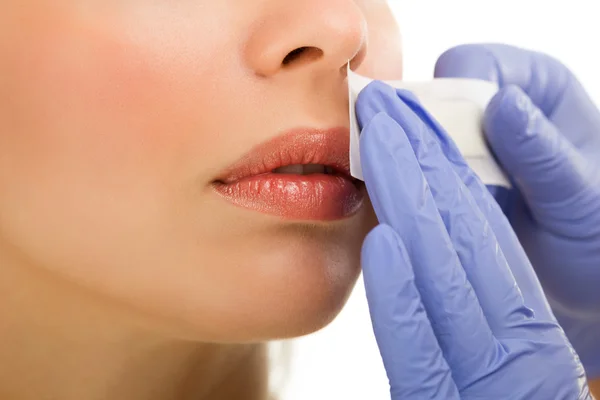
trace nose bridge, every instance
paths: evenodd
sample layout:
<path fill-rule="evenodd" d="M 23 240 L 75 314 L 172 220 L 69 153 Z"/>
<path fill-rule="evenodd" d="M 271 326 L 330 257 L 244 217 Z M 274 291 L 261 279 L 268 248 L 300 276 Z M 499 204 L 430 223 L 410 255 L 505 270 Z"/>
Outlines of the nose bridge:
<path fill-rule="evenodd" d="M 366 51 L 367 35 L 367 22 L 362 12 L 353 0 L 312 0 L 290 1 L 271 0 L 270 4 L 258 18 L 249 36 L 245 51 L 245 58 L 248 65 L 258 76 L 271 76 L 282 70 L 297 67 L 301 65 L 334 70 L 338 70 L 346 64 L 348 60 L 352 60 L 353 65 L 359 63 Z"/>

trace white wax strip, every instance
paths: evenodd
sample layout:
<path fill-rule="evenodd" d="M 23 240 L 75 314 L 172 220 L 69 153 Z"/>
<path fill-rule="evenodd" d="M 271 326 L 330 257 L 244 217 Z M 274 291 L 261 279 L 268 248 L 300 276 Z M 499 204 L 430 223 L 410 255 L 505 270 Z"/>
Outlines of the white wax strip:
<path fill-rule="evenodd" d="M 487 105 L 499 88 L 496 84 L 482 80 L 451 78 L 441 78 L 426 82 L 383 81 L 394 88 L 406 89 L 415 94 L 423 106 L 446 130 L 458 147 L 470 167 L 475 171 L 485 184 L 502 186 L 510 188 L 510 184 L 503 171 L 499 168 L 486 144 L 483 133 L 482 122 L 483 113 Z M 350 131 L 350 168 L 352 176 L 363 181 L 360 159 L 359 141 L 360 131 L 356 115 L 355 106 L 358 95 L 372 80 L 351 71 L 348 63 Z"/>

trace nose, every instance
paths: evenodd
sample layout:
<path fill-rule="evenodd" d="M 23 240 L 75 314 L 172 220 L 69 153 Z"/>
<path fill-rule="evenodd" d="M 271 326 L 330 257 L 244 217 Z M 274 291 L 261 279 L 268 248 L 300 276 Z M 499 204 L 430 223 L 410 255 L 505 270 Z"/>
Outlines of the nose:
<path fill-rule="evenodd" d="M 343 69 L 344 74 L 346 65 L 349 60 L 354 71 L 365 57 L 367 45 L 367 22 L 362 12 L 353 0 L 271 0 L 270 7 L 266 7 L 263 15 L 252 30 L 245 51 L 245 58 L 249 66 L 258 76 L 267 77 L 275 75 L 282 71 L 301 67 L 305 70 L 339 71 Z"/>

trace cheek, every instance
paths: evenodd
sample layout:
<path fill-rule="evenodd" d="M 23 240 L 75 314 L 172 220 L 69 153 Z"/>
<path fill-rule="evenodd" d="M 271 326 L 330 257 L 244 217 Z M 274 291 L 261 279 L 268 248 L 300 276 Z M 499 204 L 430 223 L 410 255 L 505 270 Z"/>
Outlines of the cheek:
<path fill-rule="evenodd" d="M 208 167 L 223 168 L 218 162 L 228 144 L 241 142 L 239 126 L 252 126 L 255 118 L 250 111 L 233 121 L 231 115 L 240 115 L 239 86 L 224 81 L 233 80 L 231 71 L 235 64 L 215 48 L 234 48 L 230 38 L 213 37 L 204 48 L 196 45 L 203 32 L 180 34 L 180 24 L 154 29 L 141 23 L 126 28 L 115 23 L 61 21 L 48 19 L 39 30 L 9 47 L 0 43 L 0 49 L 6 49 L 0 81 L 0 239 L 7 242 L 29 261 L 111 297 L 130 298 L 139 303 L 140 298 L 177 298 L 190 281 L 198 282 L 209 273 L 203 267 L 205 253 L 230 254 L 230 249 L 199 248 L 203 232 L 212 232 L 224 224 L 218 217 L 226 213 L 198 188 L 214 174 Z M 196 287 L 184 293 L 198 304 Z M 220 132 L 234 132 L 227 141 L 217 137 Z"/>
<path fill-rule="evenodd" d="M 153 297 L 157 301 L 156 308 L 168 306 L 172 315 L 177 314 L 181 321 L 186 321 L 192 339 L 195 332 L 203 332 L 211 340 L 241 341 L 291 337 L 306 334 L 321 328 L 331 321 L 340 310 L 351 291 L 360 271 L 359 263 L 361 242 L 366 232 L 355 222 L 325 232 L 313 227 L 287 227 L 268 233 L 232 239 L 230 235 L 226 242 L 216 240 L 213 246 L 206 253 L 199 265 L 204 265 L 201 273 L 190 271 L 177 290 L 162 298 Z M 202 304 L 211 306 L 198 308 L 188 307 L 182 309 L 181 304 L 195 305 Z"/>
<path fill-rule="evenodd" d="M 37 191 L 42 194 L 44 183 L 67 186 L 64 193 L 71 193 L 79 185 L 89 191 L 110 194 L 137 189 L 156 192 L 183 183 L 180 179 L 196 179 L 201 168 L 192 171 L 187 164 L 193 159 L 196 167 L 203 167 L 197 160 L 210 153 L 214 139 L 206 134 L 215 130 L 207 119 L 202 120 L 201 110 L 210 109 L 210 85 L 203 85 L 202 77 L 211 74 L 198 66 L 210 63 L 199 56 L 208 49 L 186 50 L 185 45 L 175 46 L 166 38 L 150 42 L 156 35 L 144 34 L 150 27 L 139 26 L 126 28 L 106 23 L 80 23 L 57 21 L 53 24 L 47 22 L 35 38 L 25 39 L 11 50 L 5 71 L 10 80 L 0 98 L 0 125 L 4 134 L 0 136 L 0 166 L 5 173 L 0 172 L 0 186 L 10 188 L 10 180 L 19 176 L 19 182 L 34 184 Z M 170 38 L 177 36 L 173 28 Z"/>
<path fill-rule="evenodd" d="M 11 114 L 5 116 L 2 121 L 8 121 L 10 133 L 2 138 L 10 147 L 11 161 L 17 165 L 25 163 L 47 167 L 49 172 L 59 174 L 61 168 L 91 173 L 100 177 L 117 164 L 123 170 L 144 152 L 150 152 L 166 142 L 165 138 L 147 131 L 142 135 L 141 127 L 149 122 L 141 118 L 141 112 L 148 103 L 149 92 L 138 83 L 149 79 L 142 65 L 135 65 L 136 59 L 128 59 L 129 64 L 124 63 L 117 47 L 91 40 L 86 32 L 74 30 L 48 36 L 26 48 L 19 57 L 15 57 L 14 84 L 9 93 L 14 96 L 10 102 Z"/>
<path fill-rule="evenodd" d="M 369 41 L 367 57 L 357 72 L 364 75 L 375 79 L 386 80 L 401 80 L 403 68 L 402 47 L 400 31 L 396 20 L 386 3 L 376 1 L 373 5 L 372 0 L 367 0 L 368 4 L 364 4 L 363 11 L 368 24 L 369 34 Z"/>
<path fill-rule="evenodd" d="M 152 261 L 141 257 L 152 249 L 157 253 L 166 232 L 173 232 L 180 221 L 170 219 L 181 204 L 181 190 L 196 171 L 187 170 L 190 149 L 196 150 L 211 142 L 199 133 L 199 113 L 190 112 L 195 108 L 202 109 L 210 99 L 190 83 L 196 78 L 192 67 L 176 63 L 177 56 L 163 42 L 152 47 L 126 41 L 127 35 L 118 29 L 113 32 L 97 29 L 92 25 L 55 20 L 54 24 L 48 20 L 33 37 L 24 38 L 8 49 L 2 71 L 7 78 L 0 87 L 0 190 L 0 235 L 35 256 L 42 265 L 62 266 L 83 275 L 86 269 L 115 269 L 114 277 L 124 273 L 126 264 L 139 256 L 138 266 Z"/>

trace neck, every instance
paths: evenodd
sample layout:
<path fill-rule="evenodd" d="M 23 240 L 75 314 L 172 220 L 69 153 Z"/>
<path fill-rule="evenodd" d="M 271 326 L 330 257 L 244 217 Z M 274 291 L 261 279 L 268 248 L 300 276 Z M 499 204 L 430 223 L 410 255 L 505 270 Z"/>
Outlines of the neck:
<path fill-rule="evenodd" d="M 263 400 L 267 398 L 267 359 L 266 346 L 262 344 L 210 344 L 170 339 L 153 335 L 125 323 L 126 318 L 118 318 L 82 294 L 58 285 L 33 270 L 6 268 L 2 263 L 0 278 L 0 359 L 4 360 L 0 365 L 0 398 L 8 400 L 25 400 L 47 398 L 66 400 L 109 400 L 117 399 L 140 400 L 175 400 L 236 399 Z"/>

